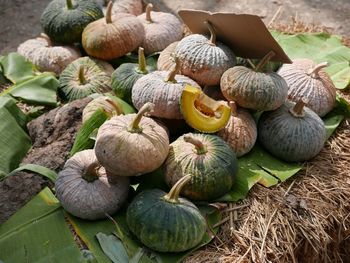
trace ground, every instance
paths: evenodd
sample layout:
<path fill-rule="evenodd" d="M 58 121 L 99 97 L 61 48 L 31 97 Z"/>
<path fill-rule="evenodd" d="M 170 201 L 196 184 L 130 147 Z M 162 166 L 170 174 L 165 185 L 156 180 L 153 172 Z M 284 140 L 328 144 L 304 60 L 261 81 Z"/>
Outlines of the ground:
<path fill-rule="evenodd" d="M 350 37 L 350 0 L 282 0 L 242 0 L 238 1 L 228 0 L 208 0 L 204 1 L 200 0 L 145 0 L 145 2 L 152 2 L 156 6 L 162 5 L 162 8 L 167 7 L 174 11 L 183 8 L 200 9 L 215 12 L 219 11 L 241 13 L 247 13 L 259 15 L 267 24 L 281 6 L 281 11 L 279 14 L 278 21 L 285 22 L 290 22 L 292 17 L 296 16 L 307 23 L 313 23 L 333 29 L 335 33 Z M 0 0 L 0 54 L 5 54 L 15 50 L 19 44 L 27 39 L 37 36 L 41 31 L 40 22 L 40 15 L 50 0 L 31 0 L 27 1 L 19 0 Z"/>

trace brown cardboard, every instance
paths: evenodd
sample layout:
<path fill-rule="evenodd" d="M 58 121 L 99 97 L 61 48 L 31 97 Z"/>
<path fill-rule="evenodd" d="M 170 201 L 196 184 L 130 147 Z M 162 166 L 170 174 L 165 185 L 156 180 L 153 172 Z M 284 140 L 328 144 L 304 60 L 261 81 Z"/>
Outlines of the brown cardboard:
<path fill-rule="evenodd" d="M 212 24 L 217 35 L 217 39 L 221 41 L 230 47 L 236 55 L 245 58 L 263 58 L 269 51 L 273 51 L 277 54 L 270 60 L 285 63 L 291 63 L 290 59 L 272 36 L 261 19 L 255 15 L 224 13 L 211 13 L 206 11 L 194 10 L 180 10 L 178 13 L 185 23 L 193 33 L 204 34 L 209 34 L 209 32 L 204 22 L 204 21 L 208 21 Z"/>

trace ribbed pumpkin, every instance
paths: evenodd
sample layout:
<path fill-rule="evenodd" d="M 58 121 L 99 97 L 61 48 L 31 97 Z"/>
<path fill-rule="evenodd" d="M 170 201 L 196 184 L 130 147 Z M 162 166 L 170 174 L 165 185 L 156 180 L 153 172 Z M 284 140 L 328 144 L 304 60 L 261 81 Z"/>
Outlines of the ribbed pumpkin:
<path fill-rule="evenodd" d="M 150 112 L 154 106 L 152 103 L 146 103 L 137 114 L 132 114 L 116 116 L 103 124 L 99 129 L 97 136 L 95 147 L 95 153 L 100 163 L 109 171 L 122 176 L 136 176 L 151 172 L 160 167 L 166 158 L 169 150 L 169 140 L 167 132 L 165 128 L 152 119 L 147 117 L 142 117 L 146 112 Z"/>
<path fill-rule="evenodd" d="M 206 231 L 206 221 L 196 206 L 188 200 L 178 197 L 184 185 L 189 181 L 191 177 L 187 176 L 178 181 L 172 188 L 168 194 L 158 189 L 144 191 L 137 195 L 128 207 L 126 218 L 129 228 L 134 235 L 146 246 L 156 251 L 163 252 L 178 252 L 185 251 L 194 247 L 200 243 Z"/>
<path fill-rule="evenodd" d="M 138 64 L 134 63 L 125 63 L 120 66 L 113 72 L 112 77 L 112 88 L 115 94 L 120 98 L 127 102 L 132 104 L 132 89 L 136 81 L 143 76 L 156 69 L 152 66 L 147 66 L 146 61 L 144 54 L 144 49 L 141 47 L 139 47 L 138 55 L 139 57 Z"/>
<path fill-rule="evenodd" d="M 114 14 L 125 13 L 131 14 L 135 16 L 141 15 L 143 11 L 143 7 L 142 0 L 115 0 L 114 3 L 112 10 L 113 15 Z"/>
<path fill-rule="evenodd" d="M 127 198 L 129 187 L 129 180 L 125 177 L 110 176 L 99 164 L 93 150 L 85 150 L 77 153 L 66 162 L 62 171 L 59 172 L 55 185 L 56 195 L 63 207 L 71 214 L 80 218 L 93 220 L 107 217 L 104 214 L 113 214 L 123 205 Z"/>
<path fill-rule="evenodd" d="M 218 132 L 218 135 L 224 139 L 231 147 L 236 154 L 237 157 L 240 157 L 249 152 L 253 147 L 256 141 L 257 137 L 257 129 L 256 124 L 253 118 L 248 111 L 241 108 L 237 109 L 236 103 L 232 101 L 230 102 L 231 112 L 231 117 L 226 127 Z"/>
<path fill-rule="evenodd" d="M 81 41 L 81 36 L 84 29 L 88 24 L 104 16 L 100 7 L 95 1 L 77 0 L 53 0 L 45 9 L 40 20 L 42 27 L 47 35 L 55 42 L 69 44 Z"/>
<path fill-rule="evenodd" d="M 232 51 L 225 45 L 216 41 L 216 36 L 213 28 L 209 22 L 207 22 L 208 28 L 211 34 L 210 39 L 206 36 L 198 34 L 189 35 L 181 40 L 178 44 L 175 50 L 175 56 L 178 57 L 181 62 L 181 73 L 197 81 L 201 85 L 205 85 L 212 86 L 220 84 L 220 79 L 223 73 L 228 69 L 232 67 L 236 64 L 236 58 Z"/>
<path fill-rule="evenodd" d="M 142 45 L 145 49 L 145 53 L 148 54 L 160 51 L 164 49 L 170 44 L 181 39 L 183 35 L 183 25 L 179 19 L 175 16 L 169 13 L 161 12 L 156 12 L 152 11 L 153 5 L 149 3 L 146 8 L 146 12 L 137 17 L 142 23 L 144 27 L 145 31 L 145 36 Z"/>
<path fill-rule="evenodd" d="M 155 104 L 154 111 L 150 114 L 153 116 L 170 119 L 182 119 L 179 102 L 183 89 L 186 84 L 200 88 L 196 82 L 185 76 L 176 74 L 178 71 L 180 62 L 177 60 L 176 64 L 172 71 L 155 71 L 142 77 L 136 81 L 132 90 L 132 103 L 138 110 L 147 102 L 151 102 Z"/>
<path fill-rule="evenodd" d="M 109 60 L 120 57 L 132 51 L 142 44 L 144 37 L 144 29 L 142 24 L 135 16 L 128 14 L 123 14 L 121 13 L 115 16 L 112 16 L 112 2 L 109 2 L 107 8 L 105 17 L 89 24 L 84 30 L 82 36 L 82 42 L 84 50 L 91 56 L 105 60 Z"/>
<path fill-rule="evenodd" d="M 41 34 L 40 36 L 34 39 L 30 39 L 24 42 L 18 46 L 17 51 L 20 54 L 35 65 L 41 71 L 48 71 L 53 72 L 58 75 L 62 72 L 65 67 L 73 61 L 81 56 L 80 52 L 77 48 L 68 46 L 53 46 L 51 41 L 49 37 L 45 34 Z"/>
<path fill-rule="evenodd" d="M 204 88 L 203 86 L 203 91 L 206 95 L 215 100 L 226 100 L 226 99 L 223 95 L 219 86 L 205 86 Z"/>
<path fill-rule="evenodd" d="M 238 168 L 237 160 L 234 152 L 226 142 L 218 136 L 214 135 L 188 133 L 180 137 L 170 145 L 170 152 L 164 165 L 165 179 L 166 183 L 170 186 L 174 185 L 179 179 L 188 174 L 191 174 L 191 181 L 183 188 L 183 196 L 187 197 L 192 200 L 205 200 L 207 201 L 216 199 L 227 193 L 233 185 Z"/>
<path fill-rule="evenodd" d="M 157 63 L 157 69 L 160 71 L 167 71 L 171 70 L 174 66 L 175 65 L 175 61 L 174 56 L 175 58 L 175 52 L 174 54 L 177 45 L 179 42 L 180 41 L 175 41 L 177 42 L 172 43 L 165 48 L 160 54 Z"/>
<path fill-rule="evenodd" d="M 66 100 L 70 101 L 83 98 L 93 93 L 102 93 L 107 92 L 111 90 L 110 85 L 111 80 L 110 79 L 111 74 L 113 71 L 113 67 L 107 63 L 103 61 L 98 60 L 87 57 L 83 57 L 74 61 L 66 67 L 66 69 L 61 73 L 59 81 L 59 93 L 62 98 Z"/>
<path fill-rule="evenodd" d="M 303 99 L 296 103 L 290 102 L 288 101 L 277 110 L 263 113 L 259 120 L 258 127 L 258 140 L 267 150 L 278 158 L 290 162 L 306 161 L 312 158 L 318 154 L 322 148 L 326 139 L 326 130 L 323 122 L 317 114 L 305 106 L 307 101 Z"/>
<path fill-rule="evenodd" d="M 287 97 L 288 89 L 287 83 L 281 76 L 274 72 L 262 72 L 265 65 L 275 54 L 274 52 L 269 52 L 254 69 L 252 69 L 242 66 L 238 66 L 228 69 L 222 76 L 220 86 L 223 94 L 228 101 L 232 100 L 242 107 L 262 111 L 267 111 L 276 109 L 284 103 Z"/>
<path fill-rule="evenodd" d="M 307 106 L 320 116 L 324 116 L 333 109 L 336 99 L 336 89 L 328 74 L 324 71 L 322 69 L 327 66 L 327 63 L 321 63 L 316 65 L 311 59 L 295 59 L 292 64 L 284 64 L 278 72 L 286 81 L 289 87 L 288 94 L 288 99 L 292 101 L 296 102 L 302 98 L 307 98 L 309 101 Z"/>

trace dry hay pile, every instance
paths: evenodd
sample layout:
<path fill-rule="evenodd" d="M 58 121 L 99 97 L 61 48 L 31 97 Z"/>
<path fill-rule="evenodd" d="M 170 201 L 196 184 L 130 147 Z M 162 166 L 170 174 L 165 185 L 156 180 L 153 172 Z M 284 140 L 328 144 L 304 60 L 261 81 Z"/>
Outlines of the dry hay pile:
<path fill-rule="evenodd" d="M 305 262 L 309 263 L 330 262 L 350 262 L 350 120 L 346 119 L 329 140 L 319 155 L 310 162 L 305 163 L 303 170 L 286 182 L 274 187 L 268 188 L 257 185 L 252 188 L 247 199 L 228 207 L 224 213 L 220 231 L 211 244 L 187 258 L 185 262 L 225 262 L 229 263 L 238 262 Z M 289 33 L 319 31 L 319 27 L 312 25 L 307 26 L 293 18 L 293 23 L 289 25 L 276 25 L 272 28 Z M 341 94 L 350 102 L 349 91 Z M 350 47 L 350 39 L 344 39 L 344 43 Z"/>

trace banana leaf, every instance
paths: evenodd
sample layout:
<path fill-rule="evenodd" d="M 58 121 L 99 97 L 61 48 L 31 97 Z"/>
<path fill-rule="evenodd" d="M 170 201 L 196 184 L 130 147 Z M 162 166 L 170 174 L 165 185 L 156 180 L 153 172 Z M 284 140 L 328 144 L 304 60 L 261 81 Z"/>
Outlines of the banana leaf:
<path fill-rule="evenodd" d="M 4 76 L 13 83 L 19 83 L 31 78 L 35 75 L 34 70 L 36 68 L 21 55 L 15 52 L 11 52 L 13 53 L 10 53 L 6 56 L 2 56 L 0 59 L 0 64 Z"/>

